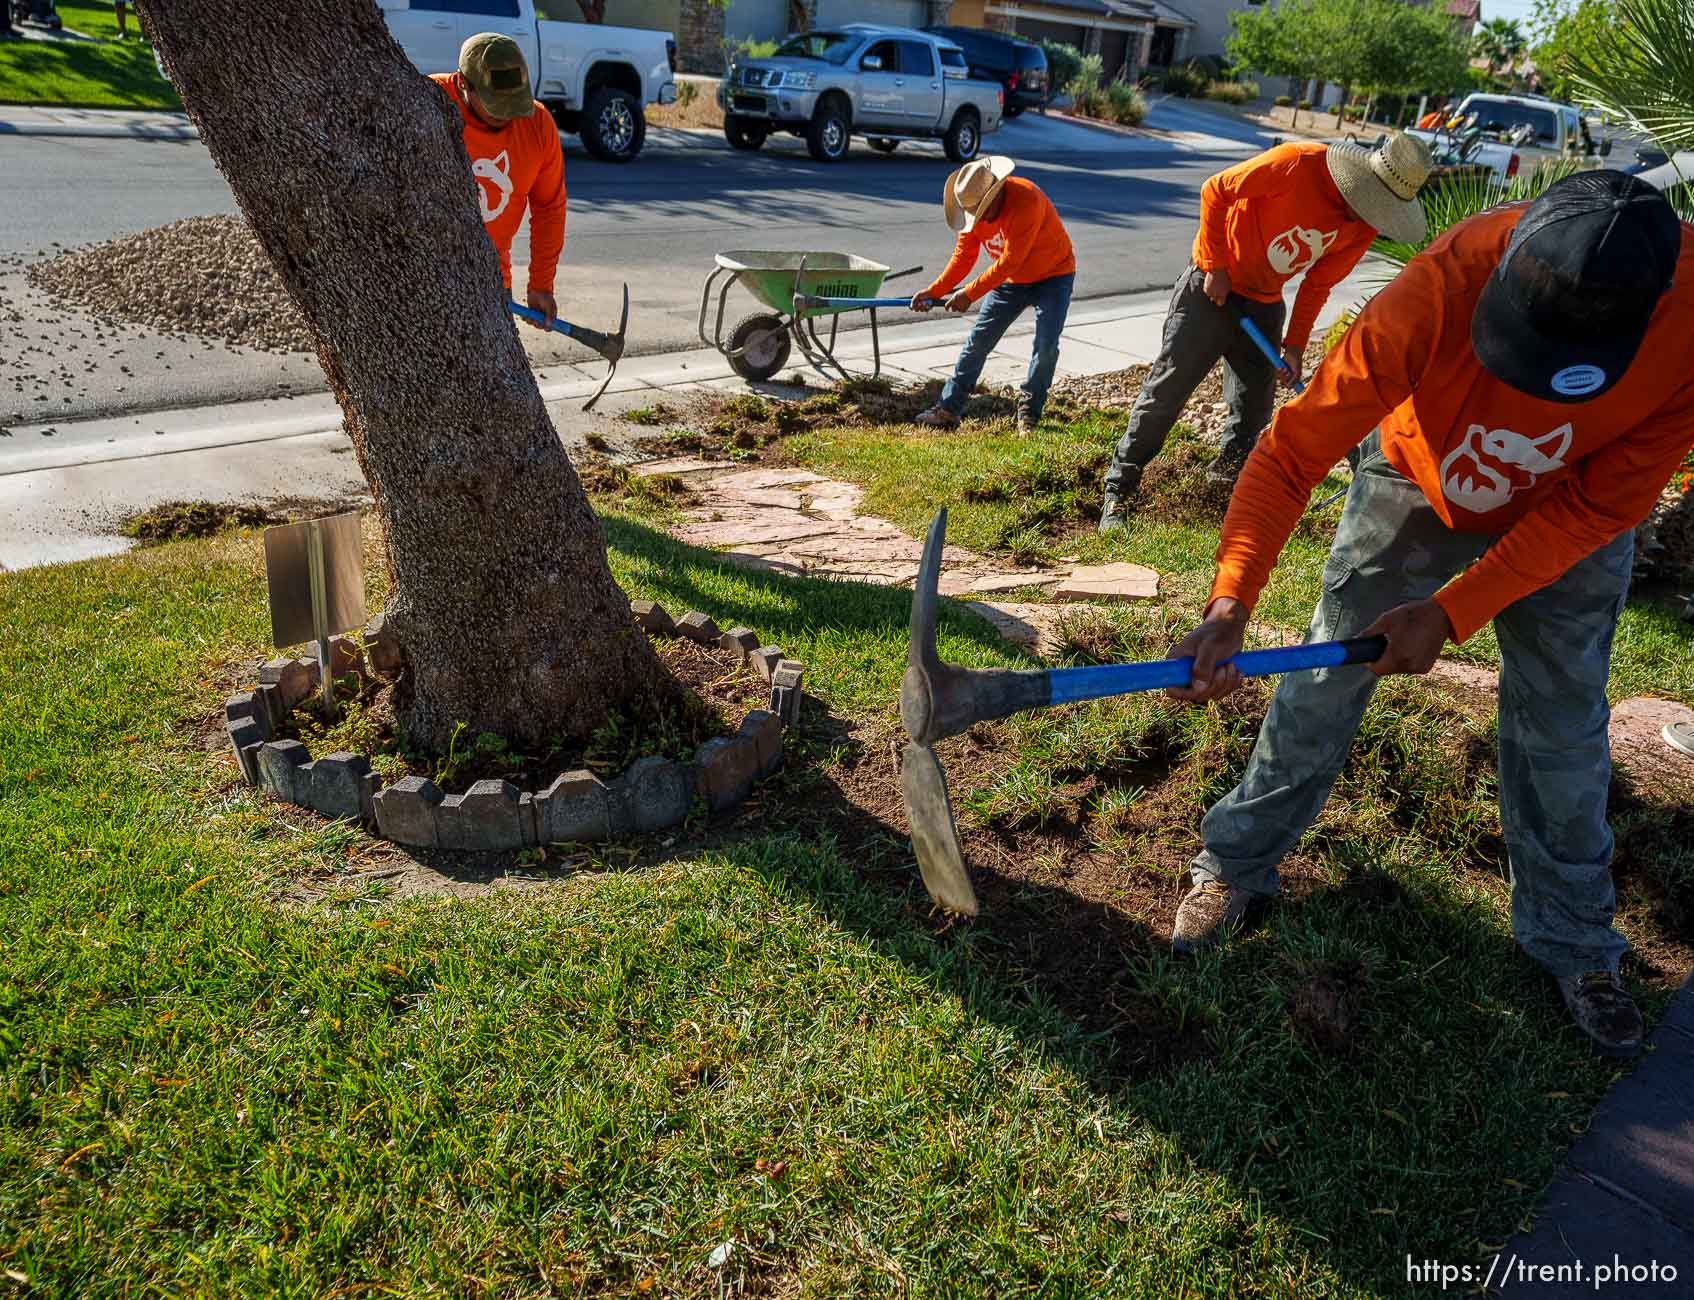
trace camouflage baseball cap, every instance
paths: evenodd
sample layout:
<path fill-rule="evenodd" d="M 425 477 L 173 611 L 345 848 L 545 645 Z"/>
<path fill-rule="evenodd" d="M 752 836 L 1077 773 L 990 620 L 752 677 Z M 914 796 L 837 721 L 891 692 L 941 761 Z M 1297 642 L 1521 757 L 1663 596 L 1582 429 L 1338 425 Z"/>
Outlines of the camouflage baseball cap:
<path fill-rule="evenodd" d="M 459 71 L 475 94 L 482 108 L 492 117 L 511 119 L 531 116 L 535 106 L 523 51 L 511 37 L 491 32 L 472 35 L 462 45 L 459 60 Z"/>

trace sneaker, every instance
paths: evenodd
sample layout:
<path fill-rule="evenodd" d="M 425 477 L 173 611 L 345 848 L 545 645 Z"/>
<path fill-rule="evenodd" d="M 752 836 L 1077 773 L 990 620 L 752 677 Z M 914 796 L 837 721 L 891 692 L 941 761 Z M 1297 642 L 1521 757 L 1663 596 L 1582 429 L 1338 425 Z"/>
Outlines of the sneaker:
<path fill-rule="evenodd" d="M 1126 505 L 1121 499 L 1109 494 L 1104 499 L 1102 512 L 1097 531 L 1103 535 L 1126 528 L 1128 523 L 1128 513 Z"/>
<path fill-rule="evenodd" d="M 1662 730 L 1661 735 L 1667 745 L 1685 755 L 1694 757 L 1694 722 L 1685 720 L 1666 724 Z"/>
<path fill-rule="evenodd" d="M 958 427 L 960 418 L 937 404 L 915 416 L 914 423 L 925 427 L 943 429 L 952 429 Z"/>
<path fill-rule="evenodd" d="M 1252 893 L 1220 881 L 1208 881 L 1190 890 L 1179 906 L 1173 926 L 1172 950 L 1180 954 L 1195 953 L 1224 940 L 1239 928 L 1256 899 Z"/>
<path fill-rule="evenodd" d="M 1641 1052 L 1644 1025 L 1639 1010 L 1616 973 L 1608 970 L 1596 970 L 1557 978 L 1558 986 L 1578 1030 L 1588 1038 L 1599 1055 L 1615 1058 L 1633 1058 Z"/>

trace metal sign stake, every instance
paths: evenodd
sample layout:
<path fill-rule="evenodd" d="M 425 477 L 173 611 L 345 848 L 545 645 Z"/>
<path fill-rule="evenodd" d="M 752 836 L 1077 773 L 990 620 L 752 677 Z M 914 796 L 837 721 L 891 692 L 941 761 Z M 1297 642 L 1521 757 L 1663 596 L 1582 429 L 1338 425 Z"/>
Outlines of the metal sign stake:
<path fill-rule="evenodd" d="M 324 549 L 322 529 L 317 520 L 307 522 L 306 533 L 311 610 L 320 671 L 321 707 L 326 721 L 334 717 L 334 690 L 330 664 L 330 636 L 326 597 Z"/>

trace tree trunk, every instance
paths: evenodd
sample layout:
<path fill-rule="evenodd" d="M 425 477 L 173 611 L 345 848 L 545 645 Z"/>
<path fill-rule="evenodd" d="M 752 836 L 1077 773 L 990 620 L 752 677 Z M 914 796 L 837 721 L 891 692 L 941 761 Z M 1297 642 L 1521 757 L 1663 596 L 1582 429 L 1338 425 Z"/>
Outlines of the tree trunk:
<path fill-rule="evenodd" d="M 441 750 L 458 723 L 527 744 L 585 735 L 625 698 L 669 681 L 609 571 L 604 538 L 547 413 L 509 313 L 495 250 L 483 229 L 457 108 L 408 63 L 371 0 L 301 0 L 285 5 L 254 5 L 241 0 L 138 0 L 140 18 L 217 166 L 309 326 L 383 525 L 392 584 L 388 618 L 407 654 L 409 671 L 398 705 L 402 728 L 417 744 Z"/>

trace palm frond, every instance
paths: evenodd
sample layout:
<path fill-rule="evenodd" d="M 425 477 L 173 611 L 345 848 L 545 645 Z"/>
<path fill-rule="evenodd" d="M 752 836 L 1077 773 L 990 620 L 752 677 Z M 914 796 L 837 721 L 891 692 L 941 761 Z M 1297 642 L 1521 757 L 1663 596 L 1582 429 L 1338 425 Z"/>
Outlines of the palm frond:
<path fill-rule="evenodd" d="M 1554 182 L 1580 169 L 1580 164 L 1568 160 L 1541 166 L 1529 174 L 1503 182 L 1481 168 L 1439 176 L 1425 186 L 1419 197 L 1425 211 L 1427 232 L 1421 243 L 1408 243 L 1378 238 L 1372 245 L 1372 252 L 1393 265 L 1393 270 L 1381 278 L 1382 284 L 1445 231 L 1460 222 L 1503 204 L 1535 198 Z"/>
<path fill-rule="evenodd" d="M 1580 100 L 1614 116 L 1635 131 L 1653 139 L 1669 151 L 1694 147 L 1694 5 L 1685 0 L 1618 0 L 1617 23 L 1588 55 L 1573 55 L 1567 66 Z"/>

